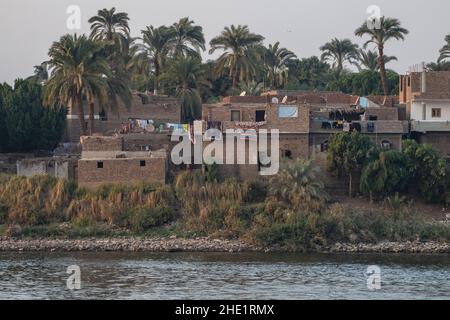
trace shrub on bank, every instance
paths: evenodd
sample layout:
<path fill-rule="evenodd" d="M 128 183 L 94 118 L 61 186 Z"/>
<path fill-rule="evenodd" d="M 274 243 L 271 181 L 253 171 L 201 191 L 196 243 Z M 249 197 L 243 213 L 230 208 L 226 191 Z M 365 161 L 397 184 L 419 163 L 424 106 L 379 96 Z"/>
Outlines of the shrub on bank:
<path fill-rule="evenodd" d="M 57 230 L 49 230 L 48 226 L 59 223 L 68 222 L 72 223 L 74 229 L 94 229 L 104 222 L 110 226 L 128 227 L 137 231 L 142 231 L 151 227 L 163 224 L 173 219 L 175 215 L 175 196 L 171 186 L 163 186 L 147 184 L 142 184 L 135 186 L 103 186 L 94 191 L 78 188 L 73 183 L 43 175 L 30 178 L 4 175 L 0 177 L 0 224 L 19 225 L 33 230 L 37 232 L 41 232 L 37 226 L 47 226 L 46 232 L 58 234 Z"/>

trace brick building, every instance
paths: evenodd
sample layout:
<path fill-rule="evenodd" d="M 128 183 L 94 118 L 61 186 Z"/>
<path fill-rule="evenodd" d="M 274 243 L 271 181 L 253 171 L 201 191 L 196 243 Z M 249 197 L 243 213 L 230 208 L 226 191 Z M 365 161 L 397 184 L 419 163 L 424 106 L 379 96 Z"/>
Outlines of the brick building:
<path fill-rule="evenodd" d="M 309 106 L 297 103 L 297 99 L 293 97 L 289 97 L 282 103 L 280 98 L 272 96 L 261 96 L 228 97 L 224 99 L 222 103 L 210 105 L 203 105 L 202 118 L 205 124 L 203 128 L 207 129 L 212 127 L 220 128 L 224 135 L 224 139 L 227 139 L 226 129 L 240 130 L 256 133 L 263 129 L 268 130 L 269 135 L 272 129 L 279 129 L 279 148 L 278 152 L 281 157 L 294 158 L 308 158 L 309 154 L 308 140 L 309 128 Z M 245 147 L 247 160 L 245 165 L 235 165 L 227 164 L 220 166 L 222 171 L 227 175 L 233 175 L 244 179 L 257 176 L 261 168 L 260 160 L 261 152 L 258 147 L 257 154 L 252 153 L 249 147 L 252 137 L 242 136 L 246 143 Z M 239 156 L 237 153 L 237 144 L 236 142 L 234 155 L 236 163 Z M 270 136 L 268 142 L 268 153 L 272 154 Z M 250 164 L 249 157 L 255 157 L 257 164 Z M 226 157 L 226 150 L 223 150 L 223 156 Z"/>
<path fill-rule="evenodd" d="M 219 125 L 223 132 L 229 129 L 246 129 L 250 128 L 259 129 L 280 129 L 279 155 L 283 158 L 309 158 L 321 165 L 325 165 L 328 143 L 331 135 L 338 132 L 356 130 L 368 135 L 377 146 L 400 150 L 402 138 L 408 128 L 405 122 L 399 120 L 399 112 L 397 106 L 398 97 L 383 97 L 373 96 L 364 98 L 336 92 L 271 91 L 259 96 L 226 97 L 221 104 L 203 105 L 202 119 L 207 123 L 206 128 Z M 255 176 L 258 172 L 258 166 L 235 166 L 226 169 L 228 174 L 234 170 L 234 174 L 240 177 L 247 176 Z"/>
<path fill-rule="evenodd" d="M 129 185 L 141 182 L 152 182 L 164 184 L 166 182 L 167 164 L 166 150 L 150 151 L 124 151 L 124 138 L 121 136 L 112 136 L 108 137 L 100 136 L 91 136 L 89 137 L 81 137 L 82 151 L 81 159 L 78 162 L 78 184 L 83 187 L 90 188 L 95 188 L 103 184 L 122 184 Z"/>
<path fill-rule="evenodd" d="M 128 109 L 118 98 L 118 104 L 117 109 L 113 110 L 104 109 L 100 109 L 95 105 L 94 125 L 95 133 L 103 135 L 110 135 L 119 131 L 123 124 L 127 124 L 132 120 L 150 120 L 155 128 L 168 123 L 180 123 L 181 111 L 180 103 L 176 98 L 163 96 L 157 96 L 141 93 L 136 93 L 132 95 L 132 103 Z M 77 112 L 74 108 L 70 108 L 67 117 L 67 127 L 63 142 L 69 142 L 78 143 L 80 138 L 80 132 Z M 88 122 L 88 109 L 85 103 L 84 113 L 85 111 L 86 125 Z"/>
<path fill-rule="evenodd" d="M 421 72 L 412 72 L 406 75 L 400 76 L 400 103 L 405 105 L 406 113 L 408 120 L 410 120 L 410 126 L 411 136 L 416 139 L 419 143 L 427 143 L 431 144 L 445 156 L 450 159 L 450 71 L 425 71 Z"/>

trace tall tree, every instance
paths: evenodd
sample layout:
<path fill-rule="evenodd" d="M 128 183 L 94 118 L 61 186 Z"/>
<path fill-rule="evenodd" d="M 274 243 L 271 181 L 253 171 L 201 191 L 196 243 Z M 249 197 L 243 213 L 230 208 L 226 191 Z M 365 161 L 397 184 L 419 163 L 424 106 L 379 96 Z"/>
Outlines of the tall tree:
<path fill-rule="evenodd" d="M 378 55 L 376 51 L 370 50 L 364 51 L 366 50 L 360 49 L 359 54 L 360 70 L 365 69 L 365 70 L 374 71 L 379 71 L 380 68 L 379 63 Z M 384 58 L 385 64 L 386 64 L 392 61 L 397 61 L 397 58 L 394 56 L 386 56 L 386 54 Z"/>
<path fill-rule="evenodd" d="M 224 50 L 223 54 L 217 59 L 217 74 L 222 75 L 227 70 L 232 80 L 232 88 L 234 92 L 237 87 L 238 81 L 249 80 L 250 76 L 255 73 L 254 57 L 251 52 L 255 47 L 260 45 L 264 39 L 261 35 L 255 34 L 250 32 L 248 26 L 244 25 L 238 25 L 237 27 L 231 24 L 231 27 L 225 27 L 220 36 L 213 38 L 210 42 L 211 49 L 209 53 L 211 54 L 218 50 Z"/>
<path fill-rule="evenodd" d="M 107 77 L 110 76 L 110 69 L 106 59 L 92 59 L 101 49 L 99 44 L 83 35 L 81 36 L 76 35 L 64 35 L 58 42 L 54 42 L 49 51 L 50 60 L 49 64 L 52 69 L 51 76 L 45 87 L 45 97 L 44 102 L 48 105 L 58 105 L 72 107 L 76 108 L 78 115 L 80 130 L 81 135 L 86 135 L 85 117 L 82 99 L 83 95 L 93 92 L 101 92 L 104 96 L 108 87 Z"/>
<path fill-rule="evenodd" d="M 439 60 L 440 62 L 448 58 L 450 58 L 450 34 L 448 34 L 445 38 L 446 43 L 440 50 L 440 55 Z"/>
<path fill-rule="evenodd" d="M 370 39 L 364 44 L 364 49 L 371 43 L 375 44 L 378 50 L 378 65 L 379 63 L 381 81 L 383 89 L 385 95 L 389 95 L 389 88 L 386 75 L 386 70 L 385 65 L 386 63 L 384 54 L 386 42 L 391 39 L 404 40 L 409 31 L 401 26 L 399 19 L 385 17 L 381 17 L 380 22 L 380 28 L 369 28 L 367 22 L 365 22 L 355 31 L 355 35 L 361 37 L 365 35 L 369 36 Z"/>
<path fill-rule="evenodd" d="M 200 58 L 188 56 L 186 57 L 180 56 L 171 62 L 167 75 L 172 80 L 175 85 L 176 96 L 180 99 L 181 105 L 181 119 L 186 122 L 190 122 L 194 120 L 200 119 L 202 102 L 198 89 L 204 79 L 204 70 Z"/>
<path fill-rule="evenodd" d="M 341 74 L 344 69 L 345 63 L 356 64 L 358 57 L 358 45 L 351 42 L 351 40 L 347 39 L 339 40 L 341 39 L 334 38 L 329 42 L 320 47 L 320 49 L 322 52 L 321 59 L 324 61 L 331 61 L 332 65 L 336 72 L 337 78 Z"/>
<path fill-rule="evenodd" d="M 141 54 L 147 59 L 148 59 L 153 67 L 154 77 L 154 95 L 158 94 L 159 84 L 159 78 L 162 72 L 162 68 L 163 68 L 171 50 L 173 48 L 175 36 L 174 33 L 174 29 L 166 26 L 161 26 L 157 28 L 149 25 L 146 29 L 141 31 L 142 35 L 143 45 L 143 50 Z"/>
<path fill-rule="evenodd" d="M 360 172 L 362 168 L 369 158 L 369 153 L 373 146 L 369 136 L 358 133 L 356 130 L 350 133 L 345 132 L 338 133 L 333 135 L 330 140 L 328 152 L 328 167 L 332 174 L 336 176 L 347 176 L 349 185 L 349 196 L 353 196 L 353 177 Z"/>
<path fill-rule="evenodd" d="M 190 55 L 200 57 L 200 52 L 205 50 L 205 40 L 202 26 L 194 25 L 194 21 L 190 20 L 188 17 L 184 17 L 177 22 L 172 25 L 173 33 L 174 31 L 174 56 L 178 56 L 182 55 L 186 56 Z"/>
<path fill-rule="evenodd" d="M 285 48 L 281 47 L 279 41 L 274 44 L 270 44 L 268 48 L 264 48 L 263 56 L 265 71 L 267 78 L 268 83 L 271 88 L 275 89 L 279 88 L 283 86 L 287 83 L 288 79 L 288 66 L 290 61 L 297 57 L 293 52 L 292 52 Z"/>
<path fill-rule="evenodd" d="M 90 18 L 89 22 L 91 25 L 91 33 L 90 37 L 95 40 L 102 40 L 113 41 L 117 40 L 121 41 L 125 39 L 129 38 L 130 29 L 129 26 L 129 18 L 127 13 L 123 12 L 116 12 L 116 8 L 114 7 L 110 9 L 103 9 L 98 11 L 97 15 Z"/>

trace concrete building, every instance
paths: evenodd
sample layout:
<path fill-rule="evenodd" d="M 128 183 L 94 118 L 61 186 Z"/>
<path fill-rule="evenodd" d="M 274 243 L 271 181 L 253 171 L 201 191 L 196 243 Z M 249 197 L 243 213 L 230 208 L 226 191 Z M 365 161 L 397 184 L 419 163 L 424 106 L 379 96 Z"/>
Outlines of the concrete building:
<path fill-rule="evenodd" d="M 400 103 L 405 105 L 406 113 L 408 120 L 410 120 L 410 126 L 411 136 L 416 139 L 419 143 L 426 143 L 431 144 L 437 149 L 446 157 L 450 159 L 450 71 L 425 71 L 421 72 L 412 72 L 406 75 L 400 76 Z"/>

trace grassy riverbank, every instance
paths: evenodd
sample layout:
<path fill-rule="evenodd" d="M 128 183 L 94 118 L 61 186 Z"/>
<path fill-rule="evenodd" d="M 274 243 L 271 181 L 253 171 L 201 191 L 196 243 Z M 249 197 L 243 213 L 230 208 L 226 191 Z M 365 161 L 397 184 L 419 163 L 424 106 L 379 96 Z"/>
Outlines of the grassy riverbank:
<path fill-rule="evenodd" d="M 450 225 L 431 221 L 415 209 L 414 204 L 401 196 L 390 197 L 374 205 L 368 205 L 366 209 L 356 208 L 349 204 L 337 202 L 328 195 L 317 177 L 317 169 L 308 164 L 299 163 L 284 168 L 280 175 L 268 181 L 252 181 L 241 183 L 232 179 L 223 180 L 212 174 L 203 175 L 199 172 L 182 172 L 171 185 L 162 186 L 143 184 L 134 187 L 116 186 L 105 186 L 95 191 L 82 189 L 71 183 L 44 176 L 29 178 L 10 176 L 0 176 L 0 235 L 26 238 L 84 238 L 147 237 L 168 238 L 173 237 L 191 239 L 202 237 L 239 240 L 263 247 L 279 246 L 294 250 L 311 250 L 340 243 L 360 244 L 365 243 L 371 244 L 387 241 L 395 242 L 418 241 L 450 242 Z M 293 184 L 291 174 L 302 169 L 303 182 Z"/>

